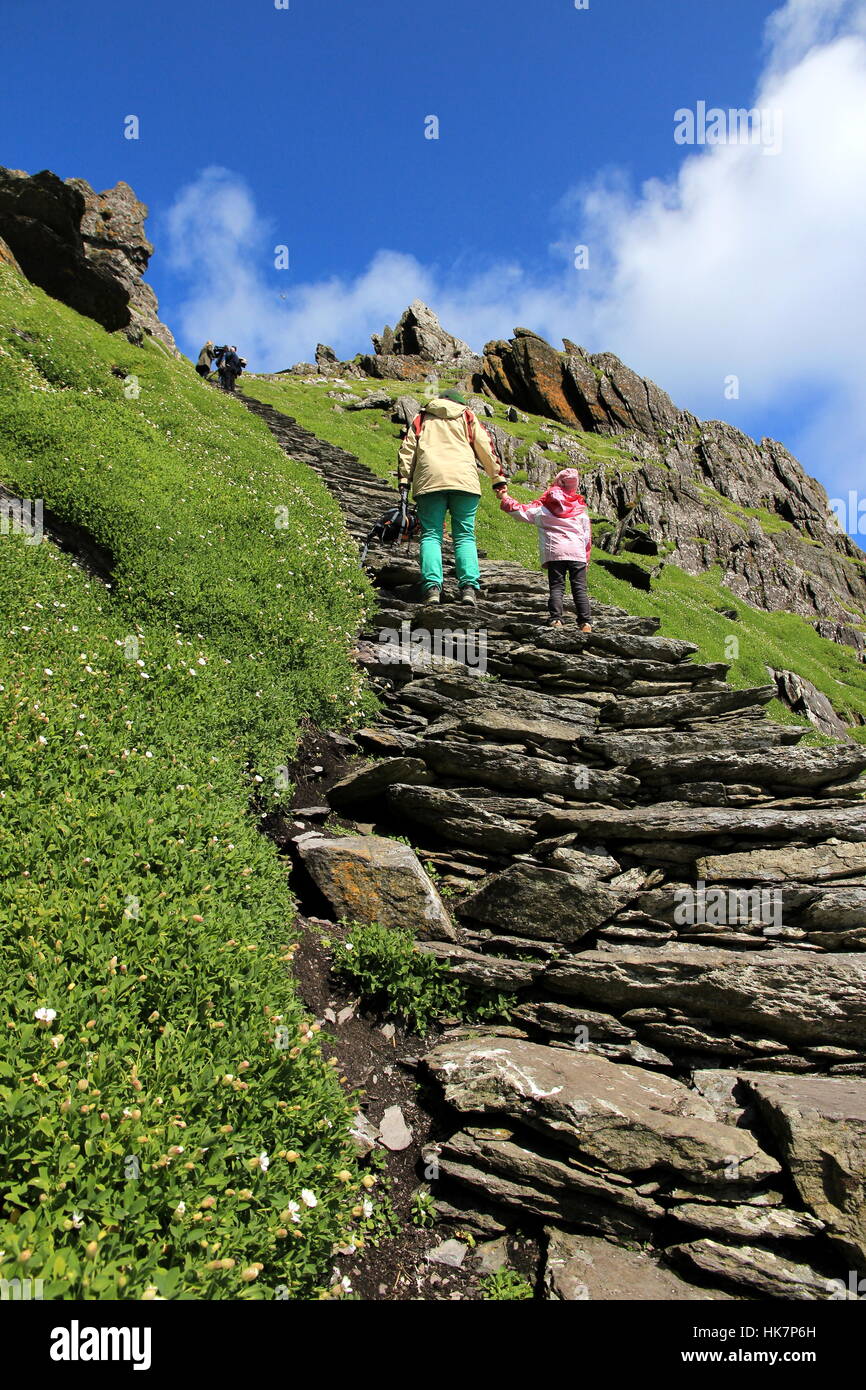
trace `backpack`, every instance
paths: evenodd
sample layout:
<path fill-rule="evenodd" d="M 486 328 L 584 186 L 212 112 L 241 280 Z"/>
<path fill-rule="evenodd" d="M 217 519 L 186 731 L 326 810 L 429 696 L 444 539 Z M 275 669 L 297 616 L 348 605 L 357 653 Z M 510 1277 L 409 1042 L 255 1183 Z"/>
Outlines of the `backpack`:
<path fill-rule="evenodd" d="M 469 443 L 474 449 L 475 435 L 475 427 L 476 418 L 468 408 L 463 413 Z M 413 420 L 412 427 L 416 440 L 420 439 L 421 432 L 426 418 L 426 413 L 423 409 Z M 501 460 L 495 440 L 482 422 L 478 421 L 487 437 L 494 457 L 502 470 Z"/>
<path fill-rule="evenodd" d="M 373 525 L 365 540 L 360 557 L 361 566 L 365 562 L 369 547 L 374 541 L 389 545 L 393 545 L 405 541 L 408 550 L 412 540 L 420 533 L 421 527 L 416 510 L 401 501 L 399 505 L 391 509 Z"/>
<path fill-rule="evenodd" d="M 463 413 L 464 422 L 466 423 L 467 434 L 470 444 L 474 444 L 474 418 L 471 411 L 467 408 Z M 423 409 L 414 419 L 412 423 L 412 428 L 417 439 L 419 438 L 426 418 L 426 413 Z"/>

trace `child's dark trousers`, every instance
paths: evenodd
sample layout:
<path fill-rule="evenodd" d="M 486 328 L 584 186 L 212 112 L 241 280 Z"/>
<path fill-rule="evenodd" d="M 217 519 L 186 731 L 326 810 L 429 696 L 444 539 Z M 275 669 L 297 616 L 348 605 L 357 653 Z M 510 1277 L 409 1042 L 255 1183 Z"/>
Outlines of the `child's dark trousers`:
<path fill-rule="evenodd" d="M 587 587 L 587 564 L 578 561 L 565 560 L 548 562 L 547 567 L 549 590 L 548 610 L 551 620 L 561 620 L 563 615 L 563 603 L 567 578 L 570 579 L 571 588 L 579 623 L 589 623 L 591 618 L 591 610 Z"/>

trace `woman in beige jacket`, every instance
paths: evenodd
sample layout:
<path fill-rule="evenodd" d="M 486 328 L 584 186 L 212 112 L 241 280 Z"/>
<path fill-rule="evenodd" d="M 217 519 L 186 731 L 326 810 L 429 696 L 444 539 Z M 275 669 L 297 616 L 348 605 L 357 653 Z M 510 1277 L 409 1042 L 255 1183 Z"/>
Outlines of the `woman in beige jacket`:
<path fill-rule="evenodd" d="M 445 514 L 450 513 L 457 581 L 463 601 L 474 604 L 481 581 L 475 537 L 475 519 L 481 492 L 478 465 L 484 469 L 497 491 L 507 485 L 487 431 L 457 391 L 446 391 L 430 402 L 413 421 L 400 448 L 398 459 L 398 479 L 402 496 L 407 496 L 411 484 L 421 526 L 420 563 L 426 602 L 439 604 L 443 585 L 442 542 Z"/>

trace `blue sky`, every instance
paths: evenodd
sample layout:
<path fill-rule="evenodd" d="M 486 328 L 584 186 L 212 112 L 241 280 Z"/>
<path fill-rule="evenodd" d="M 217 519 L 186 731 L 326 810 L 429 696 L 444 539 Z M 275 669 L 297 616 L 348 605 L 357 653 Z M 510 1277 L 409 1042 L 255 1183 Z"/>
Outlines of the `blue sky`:
<path fill-rule="evenodd" d="M 697 413 L 782 439 L 834 493 L 863 486 L 866 274 L 854 251 L 866 233 L 866 0 L 592 0 L 585 11 L 569 0 L 446 0 L 432 8 L 398 1 L 292 0 L 285 11 L 269 0 L 152 0 L 144 9 L 100 0 L 78 4 L 4 0 L 4 39 L 14 57 L 0 93 L 4 164 L 85 178 L 99 190 L 125 178 L 152 210 L 148 231 L 157 248 L 148 276 L 182 348 L 192 354 L 207 335 L 238 342 L 253 367 L 278 368 L 311 354 L 319 338 L 350 355 L 417 293 L 436 308 L 447 327 L 477 346 L 522 324 L 619 355 Z M 674 142 L 674 112 L 700 103 L 784 111 L 785 144 L 778 150 L 685 147 Z M 577 243 L 589 246 L 590 266 L 577 272 L 572 253 Z M 289 270 L 274 269 L 274 247 L 289 246 Z M 140 119 L 140 139 L 124 139 L 124 117 Z M 439 139 L 424 139 L 425 116 L 439 119 Z M 737 376 L 739 399 L 724 385 Z"/>

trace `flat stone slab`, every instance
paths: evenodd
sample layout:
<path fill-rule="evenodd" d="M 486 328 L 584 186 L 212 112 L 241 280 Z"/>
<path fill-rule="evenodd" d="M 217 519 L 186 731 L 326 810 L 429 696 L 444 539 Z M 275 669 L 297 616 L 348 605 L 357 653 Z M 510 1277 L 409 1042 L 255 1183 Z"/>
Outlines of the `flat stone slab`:
<path fill-rule="evenodd" d="M 563 870 L 528 864 L 517 864 L 485 880 L 480 888 L 460 903 L 460 916 L 482 922 L 506 934 L 572 944 L 592 930 L 615 916 L 629 899 L 629 892 L 621 892 L 602 882 L 593 883 Z"/>
<path fill-rule="evenodd" d="M 631 1185 L 563 1158 L 535 1151 L 526 1142 L 518 1141 L 509 1130 L 472 1128 L 455 1134 L 443 1147 L 439 1158 L 440 1172 L 452 1182 L 461 1184 L 477 1201 L 514 1211 L 524 1220 L 527 1214 L 549 1221 L 573 1222 L 598 1233 L 641 1242 L 649 1240 L 657 1224 L 664 1219 L 664 1209 L 650 1197 L 639 1195 Z"/>
<path fill-rule="evenodd" d="M 818 788 L 856 776 L 866 767 L 866 750 L 859 744 L 838 749 L 794 748 L 773 748 L 768 751 L 723 751 L 717 748 L 706 748 L 700 753 L 685 754 L 660 752 L 636 758 L 628 769 L 643 782 L 651 784 L 702 781 L 745 783 L 792 788 Z"/>
<path fill-rule="evenodd" d="M 384 1147 L 393 1152 L 398 1152 L 408 1148 L 412 1142 L 413 1136 L 411 1128 L 406 1124 L 400 1107 L 396 1105 L 387 1108 L 384 1113 L 378 1131 L 380 1141 Z"/>
<path fill-rule="evenodd" d="M 603 808 L 553 810 L 541 818 L 537 826 L 538 834 L 553 836 L 574 831 L 598 840 L 702 840 L 721 835 L 757 839 L 823 840 L 836 835 L 854 841 L 866 841 L 866 807 L 823 808 L 819 805 L 810 809 L 688 808 L 677 802 L 667 802 L 648 807 L 638 807 L 623 810 Z"/>
<path fill-rule="evenodd" d="M 638 1067 L 614 1063 L 593 1054 L 495 1035 L 442 1042 L 425 1057 L 426 1065 L 443 1088 L 446 1100 L 462 1113 L 488 1113 L 520 1122 L 603 1170 L 623 1175 L 663 1170 L 687 1180 L 751 1187 L 779 1171 L 778 1162 L 763 1151 L 750 1132 L 718 1123 L 705 1099 L 676 1080 Z"/>
<path fill-rule="evenodd" d="M 828 1226 L 828 1232 L 862 1271 L 866 1269 L 866 1079 L 780 1076 L 744 1072 L 740 1078 L 779 1146 L 799 1194 L 808 1209 Z"/>
<path fill-rule="evenodd" d="M 440 775 L 503 789 L 512 793 L 527 793 L 535 797 L 551 792 L 571 800 L 595 802 L 634 796 L 639 789 L 638 779 L 622 774 L 512 752 L 495 745 L 441 741 L 428 738 L 419 743 L 418 753 L 427 765 Z"/>
<path fill-rule="evenodd" d="M 434 830 L 441 838 L 454 843 L 489 849 L 501 854 L 522 852 L 533 843 L 535 836 L 531 830 L 484 809 L 483 803 L 472 801 L 448 790 L 436 787 L 407 786 L 400 784 L 390 788 L 386 794 L 389 806 L 407 817 Z"/>
<path fill-rule="evenodd" d="M 296 842 L 298 852 L 316 884 L 327 898 L 338 917 L 365 923 L 377 922 L 384 926 L 411 928 L 419 937 L 450 940 L 456 939 L 456 931 L 437 891 L 411 848 L 401 842 L 373 836 L 358 835 L 329 838 L 310 833 Z"/>
<path fill-rule="evenodd" d="M 834 1043 L 860 1049 L 866 1036 L 866 959 L 862 954 L 808 953 L 782 948 L 746 954 L 712 947 L 671 944 L 659 947 L 625 947 L 581 952 L 547 969 L 543 985 L 554 993 L 618 1012 L 649 1006 L 673 1008 L 695 1017 L 755 1032 L 758 1037 L 802 1045 Z"/>
<path fill-rule="evenodd" d="M 866 875 L 866 842 L 836 842 L 801 848 L 770 849 L 752 852 L 711 855 L 697 860 L 698 875 L 708 882 L 724 881 L 783 882 L 787 880 L 814 883 Z"/>
<path fill-rule="evenodd" d="M 331 786 L 327 793 L 330 804 L 337 809 L 357 802 L 376 798 L 389 786 L 398 782 L 407 784 L 426 783 L 431 779 L 425 762 L 417 758 L 404 756 L 385 759 L 354 769 L 342 779 Z"/>
<path fill-rule="evenodd" d="M 822 1301 L 845 1296 L 837 1292 L 834 1282 L 808 1266 L 800 1264 L 758 1247 L 724 1245 L 711 1239 L 704 1239 L 669 1248 L 666 1256 L 679 1265 L 737 1286 L 749 1297 L 803 1301 Z"/>
<path fill-rule="evenodd" d="M 544 1274 L 544 1280 L 549 1298 L 565 1301 L 724 1301 L 733 1297 L 724 1292 L 703 1288 L 687 1282 L 644 1251 L 626 1248 L 600 1238 L 572 1233 L 554 1228 L 546 1228 L 548 1243 Z"/>

